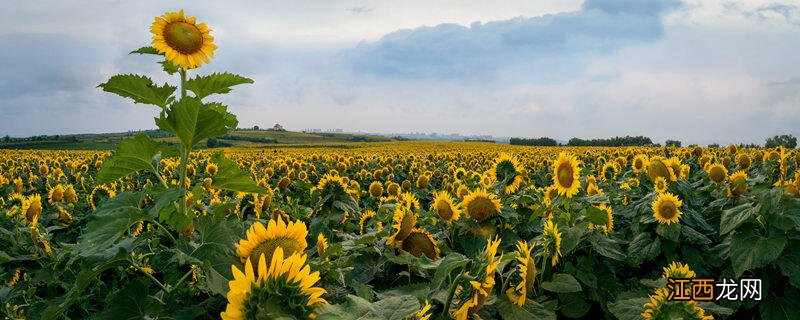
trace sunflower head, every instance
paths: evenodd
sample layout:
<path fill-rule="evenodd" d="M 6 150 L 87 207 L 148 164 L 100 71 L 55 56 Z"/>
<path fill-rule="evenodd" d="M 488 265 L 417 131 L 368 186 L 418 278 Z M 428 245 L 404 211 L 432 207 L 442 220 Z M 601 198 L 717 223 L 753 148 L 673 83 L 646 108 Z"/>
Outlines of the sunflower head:
<path fill-rule="evenodd" d="M 671 278 L 676 279 L 682 279 L 695 278 L 696 276 L 695 272 L 689 268 L 689 266 L 680 262 L 675 262 L 673 261 L 668 267 L 664 267 L 662 277 L 665 279 Z"/>
<path fill-rule="evenodd" d="M 666 191 L 668 187 L 668 184 L 665 178 L 659 176 L 655 179 L 654 183 L 654 187 L 655 189 L 658 193 L 662 193 Z"/>
<path fill-rule="evenodd" d="M 519 278 L 518 284 L 514 285 L 513 284 L 506 290 L 506 294 L 513 303 L 519 306 L 523 306 L 527 298 L 527 294 L 533 287 L 537 273 L 535 262 L 532 257 L 531 252 L 536 243 L 530 245 L 526 242 L 522 241 L 518 241 L 516 245 L 515 257 L 516 257 L 515 261 L 517 269 L 517 274 Z"/>
<path fill-rule="evenodd" d="M 401 205 L 397 205 L 395 211 L 393 218 L 393 228 L 396 232 L 387 239 L 387 244 L 393 245 L 394 244 L 400 245 L 404 239 L 408 237 L 414 229 L 417 219 L 417 215 L 408 208 Z"/>
<path fill-rule="evenodd" d="M 214 39 L 210 34 L 210 30 L 205 23 L 196 23 L 196 18 L 186 16 L 182 10 L 178 12 L 168 12 L 155 18 L 151 26 L 150 30 L 153 35 L 152 40 L 153 47 L 160 53 L 165 55 L 166 59 L 176 66 L 183 68 L 184 70 L 193 69 L 199 67 L 204 63 L 209 63 L 209 57 L 213 58 L 214 50 L 218 47 L 212 43 Z"/>
<path fill-rule="evenodd" d="M 544 191 L 544 197 L 543 201 L 546 206 L 550 206 L 552 202 L 558 195 L 558 189 L 556 186 L 552 185 L 553 186 L 548 186 Z"/>
<path fill-rule="evenodd" d="M 653 215 L 659 223 L 666 224 L 677 223 L 682 213 L 679 208 L 682 204 L 682 201 L 678 199 L 678 197 L 669 192 L 665 192 L 658 195 L 657 199 L 652 204 Z"/>
<path fill-rule="evenodd" d="M 543 226 L 543 232 L 542 236 L 543 246 L 546 254 L 551 255 L 551 263 L 554 267 L 558 262 L 559 258 L 561 255 L 560 246 L 561 248 L 561 233 L 558 229 L 557 224 L 553 223 L 552 219 L 547 219 Z"/>
<path fill-rule="evenodd" d="M 38 194 L 33 194 L 23 199 L 22 205 L 22 212 L 24 213 L 24 217 L 29 226 L 34 226 L 37 224 L 43 210 L 41 200 L 41 196 Z"/>
<path fill-rule="evenodd" d="M 496 158 L 491 172 L 494 176 L 496 181 L 503 183 L 505 193 L 512 193 L 520 188 L 525 181 L 521 175 L 522 167 L 516 158 L 508 154 L 503 153 Z"/>
<path fill-rule="evenodd" d="M 553 177 L 554 183 L 560 195 L 565 195 L 569 198 L 578 193 L 580 187 L 579 176 L 580 178 L 579 165 L 579 161 L 574 155 L 570 155 L 564 152 L 561 152 L 556 161 L 553 168 Z"/>
<path fill-rule="evenodd" d="M 322 233 L 319 233 L 318 236 L 316 244 L 318 256 L 323 256 L 328 247 L 328 243 L 326 238 L 325 237 Z"/>
<path fill-rule="evenodd" d="M 737 167 L 738 165 L 741 170 L 748 170 L 751 165 L 751 157 L 744 153 L 738 153 L 736 157 L 736 161 Z"/>
<path fill-rule="evenodd" d="M 321 296 L 327 292 L 323 289 L 318 287 L 312 287 L 320 280 L 319 271 L 311 272 L 310 268 L 306 263 L 306 255 L 298 253 L 285 257 L 282 249 L 277 247 L 268 265 L 264 255 L 259 256 L 256 270 L 248 259 L 244 267 L 244 272 L 233 265 L 232 270 L 234 279 L 229 282 L 229 290 L 227 294 L 228 303 L 225 311 L 221 313 L 221 319 L 226 320 L 289 318 L 313 318 L 316 306 L 327 303 Z"/>
<path fill-rule="evenodd" d="M 729 196 L 737 196 L 743 194 L 746 190 L 748 186 L 747 181 L 748 177 L 746 173 L 742 171 L 738 171 L 730 176 L 730 183 L 727 190 Z"/>
<path fill-rule="evenodd" d="M 417 228 L 413 228 L 409 234 L 402 242 L 400 246 L 402 250 L 408 252 L 417 257 L 424 255 L 428 258 L 434 260 L 440 258 L 440 251 L 433 237 L 425 229 Z"/>
<path fill-rule="evenodd" d="M 591 196 L 604 193 L 605 192 L 596 185 L 598 184 L 592 183 L 590 184 L 588 184 L 586 191 L 587 195 L 590 196 Z"/>
<path fill-rule="evenodd" d="M 657 156 L 652 158 L 648 161 L 648 166 L 647 173 L 653 182 L 657 177 L 661 177 L 669 181 L 673 181 L 677 180 L 674 173 L 671 168 L 667 165 L 666 161 L 660 157 Z"/>
<path fill-rule="evenodd" d="M 638 173 L 643 172 L 646 168 L 648 164 L 648 160 L 647 155 L 641 154 L 635 156 L 632 164 L 632 168 L 634 172 Z"/>
<path fill-rule="evenodd" d="M 613 231 L 614 222 L 613 218 L 612 209 L 611 207 L 603 203 L 596 206 L 595 207 L 600 210 L 606 213 L 607 217 L 606 225 L 595 225 L 590 222 L 587 229 L 594 230 L 602 230 L 606 234 Z"/>
<path fill-rule="evenodd" d="M 488 193 L 479 189 L 478 191 L 473 191 L 462 200 L 461 205 L 467 216 L 479 222 L 482 222 L 494 216 L 500 212 L 501 208 L 500 200 L 496 195 Z"/>
<path fill-rule="evenodd" d="M 641 315 L 645 320 L 660 319 L 682 319 L 705 320 L 713 320 L 712 316 L 706 315 L 703 309 L 699 307 L 695 301 L 669 301 L 669 291 L 665 288 L 658 288 L 655 293 L 649 296 L 650 301 L 643 305 L 644 311 Z"/>
<path fill-rule="evenodd" d="M 436 211 L 440 218 L 448 223 L 459 219 L 460 211 L 454 204 L 454 199 L 445 191 L 441 191 L 434 193 L 434 198 L 431 204 L 431 210 Z"/>
<path fill-rule="evenodd" d="M 242 262 L 250 261 L 250 263 L 256 263 L 259 256 L 264 255 L 270 261 L 274 253 L 279 248 L 289 254 L 291 254 L 305 250 L 307 246 L 306 238 L 308 233 L 305 223 L 301 221 L 284 223 L 283 219 L 269 220 L 266 229 L 261 222 L 256 222 L 247 230 L 246 239 L 240 240 L 236 246 L 237 252 Z"/>
<path fill-rule="evenodd" d="M 706 170 L 709 179 L 715 183 L 720 183 L 724 181 L 727 177 L 728 171 L 726 167 L 719 163 L 714 163 L 709 166 Z"/>
<path fill-rule="evenodd" d="M 380 181 L 373 181 L 369 186 L 369 193 L 371 197 L 376 198 L 380 197 L 383 193 L 383 187 Z"/>

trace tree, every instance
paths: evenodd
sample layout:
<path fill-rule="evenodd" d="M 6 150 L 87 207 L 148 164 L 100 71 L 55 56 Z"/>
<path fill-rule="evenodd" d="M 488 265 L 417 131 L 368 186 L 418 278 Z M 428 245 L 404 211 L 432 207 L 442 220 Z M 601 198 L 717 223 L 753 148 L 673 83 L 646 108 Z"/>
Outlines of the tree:
<path fill-rule="evenodd" d="M 253 130 L 260 130 L 259 126 L 257 125 L 256 124 L 253 128 Z"/>
<path fill-rule="evenodd" d="M 786 148 L 795 148 L 797 145 L 797 138 L 792 135 L 779 135 L 781 136 L 776 135 L 776 136 L 767 139 L 765 143 L 765 148 L 773 148 L 778 146 L 782 146 Z"/>
<path fill-rule="evenodd" d="M 681 141 L 675 140 L 666 140 L 665 144 L 666 146 L 681 147 L 682 143 Z"/>

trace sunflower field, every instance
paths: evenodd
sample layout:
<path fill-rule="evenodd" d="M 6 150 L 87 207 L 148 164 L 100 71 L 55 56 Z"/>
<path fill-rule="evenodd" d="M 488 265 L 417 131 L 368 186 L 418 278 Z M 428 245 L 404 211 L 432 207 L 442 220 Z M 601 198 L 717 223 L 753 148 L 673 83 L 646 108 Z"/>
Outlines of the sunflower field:
<path fill-rule="evenodd" d="M 114 75 L 99 88 L 157 109 L 155 125 L 179 138 L 180 145 L 164 144 L 142 134 L 122 142 L 114 152 L 86 151 L 11 150 L 0 154 L 0 310 L 6 319 L 526 319 L 593 318 L 624 319 L 800 318 L 796 304 L 800 299 L 800 157 L 798 150 L 780 148 L 626 147 L 527 147 L 475 142 L 399 142 L 195 150 L 199 142 L 234 130 L 238 122 L 222 103 L 205 101 L 254 80 L 228 73 L 200 74 L 196 70 L 213 56 L 214 44 L 208 27 L 180 11 L 158 16 L 152 26 L 153 45 L 133 51 L 139 57 L 156 57 L 166 73 L 180 78 L 180 86 L 158 85 L 144 75 Z M 698 293 L 709 287 L 693 281 L 675 291 L 676 279 L 704 279 L 719 284 L 748 279 L 759 279 L 758 296 L 741 290 L 736 297 L 717 297 L 726 286 L 712 286 L 712 299 L 674 299 L 686 292 Z"/>

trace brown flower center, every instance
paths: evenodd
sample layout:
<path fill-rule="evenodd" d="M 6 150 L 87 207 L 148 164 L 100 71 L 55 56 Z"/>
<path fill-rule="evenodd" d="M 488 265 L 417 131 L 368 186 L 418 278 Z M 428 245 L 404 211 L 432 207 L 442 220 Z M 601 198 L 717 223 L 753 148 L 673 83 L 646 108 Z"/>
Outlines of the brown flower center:
<path fill-rule="evenodd" d="M 286 237 L 280 237 L 274 239 L 265 241 L 254 248 L 249 259 L 254 266 L 257 266 L 259 259 L 262 254 L 265 256 L 265 261 L 268 266 L 271 261 L 274 251 L 279 247 L 283 248 L 284 258 L 302 250 L 295 239 Z"/>
<path fill-rule="evenodd" d="M 662 218 L 669 220 L 673 218 L 676 214 L 676 208 L 674 203 L 670 201 L 665 201 L 660 204 L 659 208 L 659 212 Z"/>
<path fill-rule="evenodd" d="M 564 162 L 559 165 L 557 172 L 559 172 L 557 177 L 560 185 L 567 188 L 571 187 L 574 181 L 574 174 L 573 169 L 569 162 Z"/>
<path fill-rule="evenodd" d="M 496 209 L 494 204 L 489 198 L 483 197 L 479 197 L 472 200 L 468 205 L 467 209 L 471 217 L 480 222 L 484 221 L 492 216 L 496 213 Z"/>
<path fill-rule="evenodd" d="M 193 24 L 177 21 L 179 22 L 173 22 L 166 25 L 163 32 L 163 36 L 168 45 L 175 50 L 183 54 L 191 54 L 199 51 L 203 44 L 203 37 L 201 31 Z"/>
<path fill-rule="evenodd" d="M 436 259 L 435 244 L 431 242 L 430 238 L 425 234 L 421 232 L 413 232 L 403 241 L 402 248 L 403 250 L 417 257 L 419 257 L 423 254 L 430 259 Z"/>

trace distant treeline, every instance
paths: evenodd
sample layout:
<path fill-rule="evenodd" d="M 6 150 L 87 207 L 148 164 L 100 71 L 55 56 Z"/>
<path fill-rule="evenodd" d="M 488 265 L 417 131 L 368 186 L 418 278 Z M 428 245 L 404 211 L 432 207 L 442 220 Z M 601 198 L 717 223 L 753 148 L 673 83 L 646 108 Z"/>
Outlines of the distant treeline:
<path fill-rule="evenodd" d="M 277 143 L 278 141 L 274 139 L 259 137 L 238 136 L 230 135 L 224 135 L 226 136 L 219 137 L 219 139 L 226 140 L 245 141 L 259 143 Z"/>
<path fill-rule="evenodd" d="M 565 146 L 646 146 L 653 145 L 652 141 L 649 137 L 639 136 L 632 137 L 630 136 L 623 137 L 618 137 L 599 139 L 589 139 L 571 138 Z M 515 145 L 538 146 L 556 146 L 560 145 L 555 139 L 544 137 L 532 139 L 526 138 L 510 138 L 510 144 Z"/>

